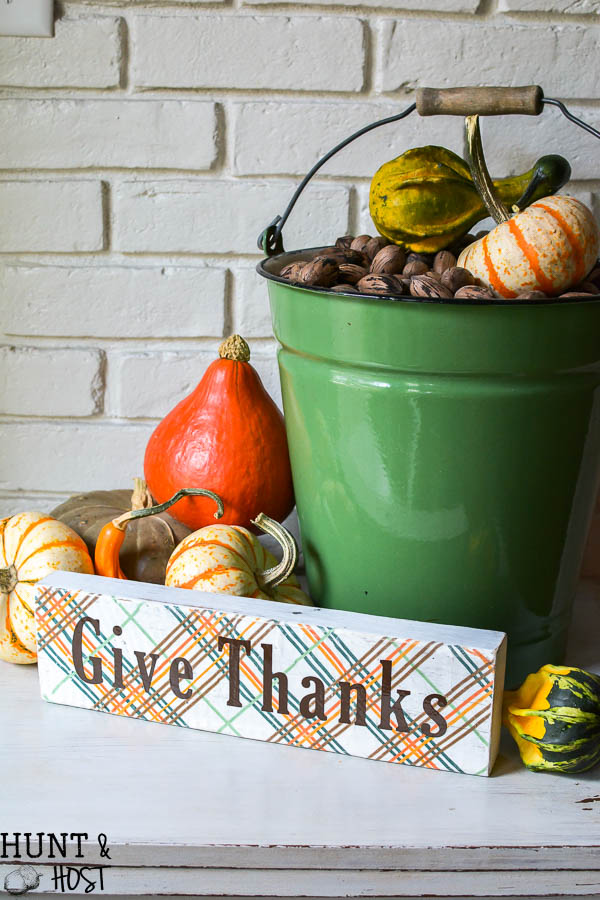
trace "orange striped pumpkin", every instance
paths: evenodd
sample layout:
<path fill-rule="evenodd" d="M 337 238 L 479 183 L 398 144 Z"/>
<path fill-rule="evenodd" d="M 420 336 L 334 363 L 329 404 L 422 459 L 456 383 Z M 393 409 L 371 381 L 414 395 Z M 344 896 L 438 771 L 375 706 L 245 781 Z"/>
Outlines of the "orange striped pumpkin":
<path fill-rule="evenodd" d="M 543 198 L 494 228 L 484 237 L 465 248 L 458 258 L 457 265 L 466 268 L 479 280 L 492 289 L 498 296 L 509 299 L 537 289 L 549 296 L 561 294 L 582 281 L 595 264 L 600 246 L 600 231 L 592 213 L 581 201 L 567 195 L 556 195 Z"/>
<path fill-rule="evenodd" d="M 0 659 L 10 662 L 24 664 L 36 662 L 36 630 L 34 617 L 36 582 L 53 570 L 61 570 L 94 574 L 93 564 L 84 542 L 71 528 L 55 519 L 40 512 L 25 512 L 14 516 L 0 520 Z"/>
<path fill-rule="evenodd" d="M 296 577 L 291 575 L 275 587 L 261 589 L 260 577 L 263 572 L 277 564 L 275 557 L 263 547 L 255 535 L 243 527 L 217 524 L 203 527 L 185 538 L 174 551 L 167 565 L 165 582 L 167 586 L 291 603 L 310 605 L 310 600 L 302 590 Z"/>

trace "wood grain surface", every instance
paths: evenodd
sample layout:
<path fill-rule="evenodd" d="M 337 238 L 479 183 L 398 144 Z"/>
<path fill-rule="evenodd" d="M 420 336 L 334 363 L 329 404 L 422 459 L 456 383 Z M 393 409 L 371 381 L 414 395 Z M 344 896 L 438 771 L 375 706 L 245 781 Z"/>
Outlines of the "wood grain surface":
<path fill-rule="evenodd" d="M 505 115 L 509 114 L 532 115 L 539 115 L 542 110 L 543 91 L 538 85 L 519 87 L 463 87 L 443 89 L 429 88 L 419 88 L 416 92 L 417 111 L 421 116 L 442 115 Z"/>
<path fill-rule="evenodd" d="M 36 668 L 0 665 L 0 761 L 4 774 L 0 810 L 3 831 L 88 832 L 85 865 L 108 864 L 98 855 L 97 833 L 106 833 L 111 855 L 103 897 L 131 896 L 358 897 L 600 897 L 600 770 L 572 778 L 526 772 L 506 736 L 493 775 L 487 779 L 374 764 L 368 761 L 237 740 L 220 735 L 166 727 L 45 703 L 39 699 Z M 568 662 L 600 671 L 600 594 L 589 584 L 580 591 Z M 50 871 L 34 861 L 43 878 L 36 895 L 50 889 Z M 18 861 L 5 861 L 0 872 L 0 887 Z"/>

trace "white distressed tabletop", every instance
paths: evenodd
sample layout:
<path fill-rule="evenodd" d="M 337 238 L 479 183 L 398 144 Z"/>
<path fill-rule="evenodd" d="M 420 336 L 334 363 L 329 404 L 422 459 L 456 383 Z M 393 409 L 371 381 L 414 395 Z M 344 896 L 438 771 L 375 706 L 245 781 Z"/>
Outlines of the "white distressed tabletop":
<path fill-rule="evenodd" d="M 85 832 L 90 836 L 83 865 L 111 865 L 104 873 L 104 897 L 120 896 L 355 897 L 600 897 L 600 770 L 582 776 L 562 777 L 526 772 L 507 738 L 491 778 L 437 772 L 296 749 L 126 719 L 45 703 L 39 699 L 36 668 L 0 664 L 0 832 Z M 587 584 L 578 599 L 568 662 L 600 672 L 600 592 Z M 43 878 L 36 894 L 51 890 L 51 866 L 34 863 Z M 100 859 L 96 837 L 106 834 L 111 859 Z M 19 863 L 0 861 L 0 894 L 6 874 Z"/>

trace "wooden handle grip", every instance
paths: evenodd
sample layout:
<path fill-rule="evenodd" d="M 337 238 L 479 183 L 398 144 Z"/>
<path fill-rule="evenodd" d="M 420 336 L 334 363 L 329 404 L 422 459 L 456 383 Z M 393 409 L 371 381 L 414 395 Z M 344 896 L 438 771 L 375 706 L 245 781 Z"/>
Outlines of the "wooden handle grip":
<path fill-rule="evenodd" d="M 422 116 L 441 115 L 504 115 L 508 114 L 539 115 L 543 107 L 543 89 L 536 85 L 519 87 L 463 87 L 447 89 L 421 88 L 416 91 L 416 104 L 418 113 Z"/>

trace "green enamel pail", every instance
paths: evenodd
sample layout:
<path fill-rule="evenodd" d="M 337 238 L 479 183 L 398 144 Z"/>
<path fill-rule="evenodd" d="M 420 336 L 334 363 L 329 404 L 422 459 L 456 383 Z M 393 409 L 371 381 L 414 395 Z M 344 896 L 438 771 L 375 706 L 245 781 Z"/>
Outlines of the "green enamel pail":
<path fill-rule="evenodd" d="M 267 279 L 274 332 L 280 346 L 278 359 L 297 506 L 310 591 L 315 603 L 330 608 L 506 631 L 509 635 L 507 684 L 514 684 L 543 664 L 562 662 L 574 593 L 597 488 L 600 459 L 600 300 L 509 302 L 429 301 L 340 294 L 292 285 L 277 275 L 285 264 L 314 255 L 316 250 L 273 255 L 257 267 Z"/>
<path fill-rule="evenodd" d="M 585 539 L 595 497 L 600 455 L 600 301 L 522 304 L 466 305 L 345 296 L 291 286 L 270 276 L 269 293 L 275 334 L 281 346 L 278 359 L 297 505 L 311 596 L 317 604 L 333 608 L 508 631 L 512 681 L 548 662 L 561 662 Z M 265 261 L 263 271 L 270 275 L 295 253 Z"/>

